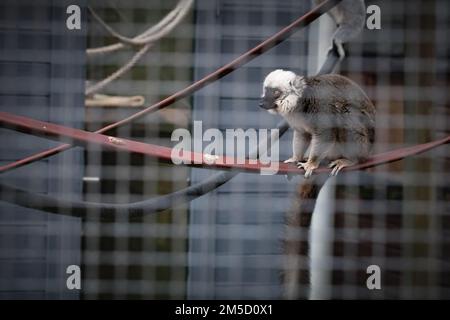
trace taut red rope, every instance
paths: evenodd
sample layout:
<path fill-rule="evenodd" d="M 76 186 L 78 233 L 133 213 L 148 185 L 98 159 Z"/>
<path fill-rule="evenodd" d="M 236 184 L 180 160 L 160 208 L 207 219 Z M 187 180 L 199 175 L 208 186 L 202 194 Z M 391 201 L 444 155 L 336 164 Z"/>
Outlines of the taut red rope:
<path fill-rule="evenodd" d="M 224 156 L 220 156 L 212 165 L 208 163 L 207 155 L 193 152 L 184 152 L 182 156 L 172 155 L 172 148 L 165 147 L 153 144 L 149 144 L 126 139 L 121 139 L 105 135 L 67 127 L 12 114 L 3 112 L 0 112 L 0 124 L 4 127 L 23 132 L 47 137 L 61 141 L 69 141 L 76 145 L 84 146 L 88 144 L 95 144 L 103 147 L 115 149 L 157 158 L 169 161 L 173 159 L 190 161 L 192 166 L 197 166 L 207 168 L 228 169 L 232 169 L 254 173 L 259 173 L 262 169 L 270 167 L 259 162 L 253 163 L 246 159 L 244 164 L 239 164 L 237 159 Z M 376 155 L 372 157 L 365 162 L 349 167 L 342 169 L 346 171 L 363 169 L 376 166 L 383 164 L 400 160 L 406 157 L 422 153 L 436 147 L 450 142 L 450 135 L 446 137 L 427 143 L 399 149 Z M 278 168 L 277 174 L 297 174 L 305 172 L 290 164 L 278 163 L 272 163 L 271 166 Z M 331 169 L 323 168 L 316 169 L 316 173 L 329 172 Z M 194 159 L 199 159 L 201 162 L 194 164 Z"/>

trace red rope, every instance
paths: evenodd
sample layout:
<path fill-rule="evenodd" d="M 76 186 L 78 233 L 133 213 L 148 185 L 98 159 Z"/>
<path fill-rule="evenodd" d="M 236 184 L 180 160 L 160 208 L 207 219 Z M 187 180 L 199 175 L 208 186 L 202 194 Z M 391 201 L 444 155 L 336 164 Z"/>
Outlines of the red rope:
<path fill-rule="evenodd" d="M 183 98 L 195 92 L 209 84 L 225 76 L 264 53 L 283 41 L 295 32 L 297 28 L 301 28 L 309 24 L 343 0 L 327 0 L 296 20 L 286 27 L 229 63 L 220 68 L 194 83 L 159 102 L 140 111 L 122 120 L 95 131 L 97 133 L 103 133 L 110 130 L 127 124 L 150 113 L 166 107 Z M 72 147 L 69 143 L 41 152 L 5 165 L 0 166 L 0 173 L 5 172 L 59 153 Z"/>
<path fill-rule="evenodd" d="M 176 155 L 172 156 L 173 149 L 157 145 L 144 143 L 126 139 L 121 139 L 97 133 L 90 132 L 41 121 L 4 112 L 0 112 L 0 124 L 5 127 L 22 132 L 29 133 L 52 138 L 61 141 L 69 141 L 76 145 L 84 146 L 88 144 L 95 144 L 103 147 L 115 149 L 157 158 L 168 161 L 173 160 L 184 160 L 190 162 L 190 166 L 209 168 L 226 169 L 232 169 L 254 173 L 259 173 L 261 170 L 270 166 L 278 168 L 277 174 L 299 174 L 305 172 L 290 164 L 278 163 L 274 163 L 267 165 L 254 160 L 254 163 L 247 159 L 244 164 L 238 164 L 236 158 L 223 156 L 219 156 L 213 164 L 208 163 L 208 156 L 202 153 L 188 152 L 184 152 L 181 157 Z M 387 163 L 397 161 L 410 156 L 425 152 L 436 147 L 450 142 L 450 135 L 444 138 L 427 143 L 399 149 L 372 156 L 366 162 L 342 169 L 346 171 L 364 169 Z M 316 173 L 329 172 L 331 169 L 323 168 L 316 169 Z"/>

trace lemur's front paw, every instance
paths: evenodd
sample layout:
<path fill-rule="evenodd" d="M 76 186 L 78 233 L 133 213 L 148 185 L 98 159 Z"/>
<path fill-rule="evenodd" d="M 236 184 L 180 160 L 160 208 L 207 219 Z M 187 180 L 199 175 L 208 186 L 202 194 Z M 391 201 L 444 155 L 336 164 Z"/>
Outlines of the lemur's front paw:
<path fill-rule="evenodd" d="M 283 162 L 286 163 L 290 163 L 299 164 L 297 163 L 307 160 L 302 158 L 292 156 L 288 159 Z"/>
<path fill-rule="evenodd" d="M 318 168 L 319 166 L 317 163 L 308 161 L 306 162 L 299 162 L 298 164 L 298 168 L 301 168 L 305 170 L 305 174 L 304 176 L 305 178 L 309 178 L 312 174 L 314 170 Z"/>

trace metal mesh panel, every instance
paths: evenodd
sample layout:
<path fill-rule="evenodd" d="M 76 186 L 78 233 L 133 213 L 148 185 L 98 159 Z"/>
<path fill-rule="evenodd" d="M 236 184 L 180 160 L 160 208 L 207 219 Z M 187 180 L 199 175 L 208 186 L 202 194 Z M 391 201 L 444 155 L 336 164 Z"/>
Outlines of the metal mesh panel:
<path fill-rule="evenodd" d="M 104 220 L 100 208 L 91 205 L 82 219 L 62 216 L 13 204 L 14 194 L 1 193 L 0 218 L 0 298 L 161 299 L 286 299 L 282 283 L 285 255 L 282 244 L 286 236 L 286 215 L 296 206 L 304 177 L 240 173 L 229 182 L 200 197 L 156 213 L 131 218 L 123 207 Z M 120 49 L 93 55 L 85 50 L 120 43 L 92 14 L 84 1 L 8 1 L 0 3 L 0 111 L 93 132 L 136 113 L 201 79 L 274 34 L 313 7 L 309 1 L 196 0 L 175 28 L 159 39 L 127 71 L 98 90 L 85 96 L 85 91 L 130 62 L 142 46 L 120 45 Z M 318 197 L 310 226 L 297 229 L 303 253 L 299 255 L 298 297 L 317 299 L 374 299 L 449 298 L 449 162 L 448 144 L 417 155 L 365 170 L 342 173 L 327 180 Z M 377 5 L 381 10 L 381 30 L 364 28 L 360 35 L 345 45 L 346 55 L 335 71 L 350 78 L 362 87 L 377 109 L 374 154 L 437 140 L 449 134 L 449 4 L 444 0 L 420 1 L 366 1 L 366 6 Z M 273 69 L 286 68 L 304 76 L 316 74 L 326 58 L 335 25 L 326 14 L 275 47 L 221 79 L 159 111 L 104 133 L 110 136 L 170 147 L 177 143 L 170 139 L 175 129 L 186 128 L 202 151 L 210 143 L 193 133 L 200 122 L 203 130 L 216 129 L 226 137 L 227 129 L 274 129 L 280 119 L 257 107 L 264 78 Z M 88 144 L 0 174 L 0 183 L 61 199 L 100 203 L 128 204 L 175 192 L 211 177 L 218 169 L 189 167 L 134 153 Z M 89 6 L 112 30 L 131 39 L 166 17 L 180 2 L 174 0 L 90 1 Z M 1 128 L 1 166 L 54 146 L 61 142 Z M 67 6 L 76 3 L 81 7 L 82 30 L 68 31 L 65 24 Z M 291 156 L 291 129 L 279 139 L 279 162 Z M 69 265 L 81 267 L 81 290 L 67 287 Z M 369 289 L 370 266 L 380 267 L 381 289 Z M 253 138 L 248 140 L 243 158 L 259 143 Z M 111 103 L 110 97 L 125 99 Z"/>

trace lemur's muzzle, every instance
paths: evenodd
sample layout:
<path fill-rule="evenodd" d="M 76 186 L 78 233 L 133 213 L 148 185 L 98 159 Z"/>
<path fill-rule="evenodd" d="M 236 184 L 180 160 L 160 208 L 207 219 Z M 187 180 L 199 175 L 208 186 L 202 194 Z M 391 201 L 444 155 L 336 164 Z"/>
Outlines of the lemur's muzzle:
<path fill-rule="evenodd" d="M 274 99 L 270 99 L 266 97 L 262 97 L 259 103 L 259 107 L 260 107 L 267 110 L 276 108 L 275 100 Z"/>

